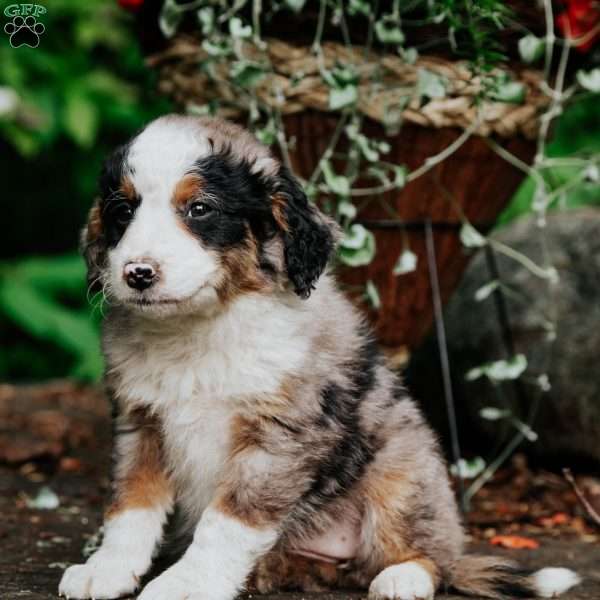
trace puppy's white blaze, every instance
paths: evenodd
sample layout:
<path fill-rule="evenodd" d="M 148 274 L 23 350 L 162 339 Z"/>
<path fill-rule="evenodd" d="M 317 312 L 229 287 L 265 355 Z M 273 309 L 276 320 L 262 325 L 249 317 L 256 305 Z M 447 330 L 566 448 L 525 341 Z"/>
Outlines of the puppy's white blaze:
<path fill-rule="evenodd" d="M 161 538 L 165 517 L 165 511 L 161 509 L 131 509 L 107 520 L 104 526 L 104 535 L 102 545 L 95 554 L 90 557 L 84 565 L 74 565 L 66 570 L 59 585 L 59 594 L 74 599 L 108 599 L 131 593 L 137 588 L 140 577 L 147 572 L 150 567 L 154 550 Z"/>
<path fill-rule="evenodd" d="M 200 127 L 192 120 L 171 116 L 167 116 L 154 121 L 136 137 L 130 147 L 128 155 L 128 163 L 132 169 L 131 177 L 137 191 L 143 195 L 156 190 L 164 192 L 172 192 L 177 183 L 193 166 L 196 161 L 210 154 L 210 143 Z"/>
<path fill-rule="evenodd" d="M 562 568 L 544 568 L 534 573 L 534 582 L 535 588 L 539 596 L 546 598 L 552 598 L 560 595 L 581 582 L 579 575 L 570 569 Z"/>
<path fill-rule="evenodd" d="M 252 528 L 209 507 L 204 512 L 195 532 L 193 542 L 180 560 L 146 587 L 137 600 L 184 600 L 194 594 L 201 598 L 210 598 L 214 600 L 233 600 L 242 587 L 256 560 L 270 549 L 277 539 L 278 533 L 275 528 L 263 529 Z"/>
<path fill-rule="evenodd" d="M 434 582 L 427 570 L 418 563 L 409 561 L 404 563 L 390 566 L 377 575 L 369 587 L 369 598 L 373 600 L 433 600 L 435 592 Z"/>

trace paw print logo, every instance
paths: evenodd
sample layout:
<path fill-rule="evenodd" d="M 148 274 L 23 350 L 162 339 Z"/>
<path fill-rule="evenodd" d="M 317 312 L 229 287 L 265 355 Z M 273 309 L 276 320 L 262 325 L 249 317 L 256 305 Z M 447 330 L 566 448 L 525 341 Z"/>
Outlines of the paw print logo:
<path fill-rule="evenodd" d="M 25 45 L 35 49 L 40 43 L 40 36 L 45 32 L 45 26 L 32 15 L 25 17 L 19 16 L 14 16 L 12 20 L 5 24 L 4 30 L 10 37 L 10 43 L 13 48 L 17 48 Z"/>

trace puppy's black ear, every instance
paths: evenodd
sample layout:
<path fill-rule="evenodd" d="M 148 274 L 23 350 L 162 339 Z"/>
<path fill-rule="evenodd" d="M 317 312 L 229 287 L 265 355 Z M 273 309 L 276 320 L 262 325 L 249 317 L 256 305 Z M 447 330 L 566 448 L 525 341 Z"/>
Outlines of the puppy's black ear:
<path fill-rule="evenodd" d="M 102 289 L 101 275 L 105 266 L 108 243 L 105 237 L 102 219 L 102 200 L 97 197 L 90 210 L 87 223 L 81 232 L 80 241 L 80 251 L 86 263 L 88 271 L 87 278 L 89 290 L 95 292 Z M 125 144 L 116 148 L 103 163 L 98 183 L 101 198 L 109 198 L 119 191 L 123 183 L 123 177 L 126 157 L 130 144 Z"/>
<path fill-rule="evenodd" d="M 308 298 L 315 287 L 316 282 L 324 270 L 333 252 L 339 236 L 339 229 L 335 221 L 327 217 L 315 206 L 310 204 L 300 184 L 285 167 L 281 167 L 278 173 L 276 190 L 273 199 L 273 211 L 275 220 L 281 230 L 284 246 L 284 258 L 287 275 L 294 288 L 295 293 L 303 298 Z"/>
<path fill-rule="evenodd" d="M 87 269 L 87 282 L 90 291 L 95 292 L 102 289 L 101 274 L 104 267 L 106 255 L 106 245 L 103 232 L 100 200 L 96 199 L 93 204 L 88 216 L 88 220 L 81 233 L 80 240 L 80 250 L 86 263 Z"/>

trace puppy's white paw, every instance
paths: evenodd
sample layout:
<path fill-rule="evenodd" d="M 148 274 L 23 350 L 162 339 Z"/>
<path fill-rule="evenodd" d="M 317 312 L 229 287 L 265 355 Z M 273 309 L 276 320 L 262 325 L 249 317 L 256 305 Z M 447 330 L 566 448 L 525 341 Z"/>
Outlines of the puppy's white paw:
<path fill-rule="evenodd" d="M 195 595 L 198 591 L 198 583 L 196 580 L 201 574 L 188 566 L 183 559 L 168 569 L 162 574 L 150 582 L 146 586 L 138 597 L 138 600 L 187 600 Z"/>
<path fill-rule="evenodd" d="M 377 575 L 369 587 L 369 600 L 433 600 L 435 592 L 434 583 L 431 576 L 424 567 L 415 562 L 406 562 L 401 564 L 390 566 Z"/>
<path fill-rule="evenodd" d="M 96 600 L 115 599 L 133 592 L 138 588 L 140 576 L 144 573 L 125 556 L 115 555 L 111 556 L 103 552 L 98 552 L 88 560 L 87 564 L 79 565 L 73 565 L 66 570 L 59 585 L 59 594 L 67 598 L 81 600 L 92 599 Z"/>

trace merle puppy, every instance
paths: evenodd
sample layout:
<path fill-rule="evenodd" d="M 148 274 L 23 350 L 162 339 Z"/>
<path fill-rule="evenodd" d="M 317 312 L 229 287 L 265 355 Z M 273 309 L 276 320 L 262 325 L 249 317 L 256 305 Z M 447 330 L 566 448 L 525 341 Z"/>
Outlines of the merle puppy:
<path fill-rule="evenodd" d="M 325 270 L 336 244 L 337 226 L 308 201 L 299 184 L 271 153 L 240 127 L 218 119 L 166 116 L 153 122 L 107 161 L 100 180 L 101 196 L 92 208 L 82 239 L 91 285 L 103 289 L 111 307 L 102 332 L 107 388 L 117 408 L 114 496 L 106 514 L 103 546 L 84 564 L 67 568 L 58 591 L 71 599 L 114 598 L 134 592 L 160 544 L 167 517 L 177 506 L 193 539 L 182 558 L 143 589 L 139 600 L 231 600 L 246 586 L 261 592 L 282 589 L 368 588 L 370 599 L 430 600 L 441 586 L 479 597 L 496 598 L 504 594 L 554 596 L 578 582 L 576 574 L 566 569 L 545 569 L 529 575 L 498 558 L 464 555 L 464 536 L 446 471 L 434 435 L 378 351 L 365 324 Z"/>

